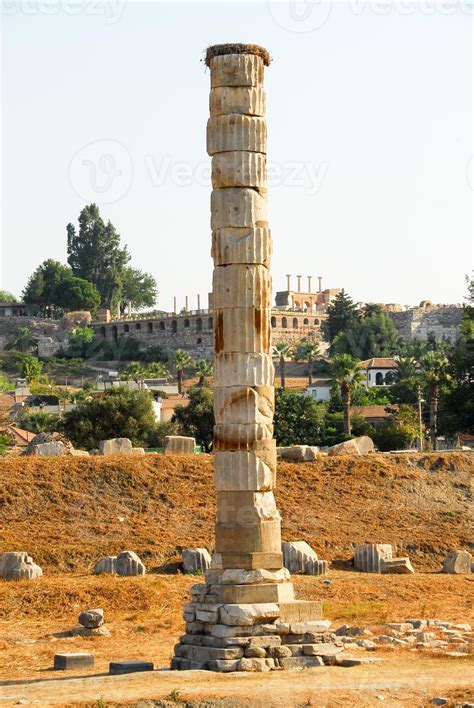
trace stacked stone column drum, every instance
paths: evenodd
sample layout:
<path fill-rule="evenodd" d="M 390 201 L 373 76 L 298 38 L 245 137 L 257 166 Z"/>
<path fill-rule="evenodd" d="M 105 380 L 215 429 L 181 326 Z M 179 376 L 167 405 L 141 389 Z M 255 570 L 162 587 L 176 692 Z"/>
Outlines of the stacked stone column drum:
<path fill-rule="evenodd" d="M 214 377 L 215 381 L 215 481 L 217 496 L 216 557 L 206 575 L 206 583 L 192 586 L 192 601 L 185 606 L 186 633 L 175 648 L 174 669 L 196 668 L 226 671 L 284 668 L 283 662 L 296 655 L 284 647 L 286 637 L 298 636 L 301 646 L 304 633 L 317 633 L 319 642 L 329 623 L 316 622 L 321 616 L 321 603 L 295 601 L 289 572 L 284 568 L 281 547 L 281 521 L 273 494 L 276 478 L 276 448 L 273 436 L 274 393 L 274 370 L 270 347 L 271 290 L 270 261 L 272 246 L 268 223 L 266 193 L 266 159 L 267 141 L 263 84 L 265 49 L 240 45 L 221 46 L 208 50 L 211 79 L 210 114 L 207 130 L 207 149 L 212 158 L 211 227 L 214 264 L 213 291 L 215 341 Z M 297 668 L 316 659 L 301 656 Z"/>

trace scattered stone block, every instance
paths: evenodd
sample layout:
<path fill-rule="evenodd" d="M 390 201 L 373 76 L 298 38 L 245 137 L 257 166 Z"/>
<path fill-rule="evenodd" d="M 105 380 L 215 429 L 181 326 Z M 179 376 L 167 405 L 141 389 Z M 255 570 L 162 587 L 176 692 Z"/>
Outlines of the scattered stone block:
<path fill-rule="evenodd" d="M 31 449 L 30 456 L 62 456 L 67 454 L 65 446 L 62 441 L 52 441 L 34 445 Z"/>
<path fill-rule="evenodd" d="M 442 697 L 433 697 L 435 698 L 431 699 L 430 704 L 438 706 L 443 706 L 448 704 L 449 703 L 449 699 Z"/>
<path fill-rule="evenodd" d="M 89 451 L 75 449 L 71 449 L 70 453 L 72 456 L 81 457 L 89 457 L 90 455 Z"/>
<path fill-rule="evenodd" d="M 344 647 L 329 643 L 319 643 L 317 644 L 303 644 L 302 646 L 303 654 L 309 656 L 317 656 L 328 657 L 335 656 L 343 652 Z"/>
<path fill-rule="evenodd" d="M 363 455 L 374 451 L 375 447 L 371 438 L 367 436 L 360 436 L 333 446 L 329 447 L 327 452 L 329 456 L 348 455 Z"/>
<path fill-rule="evenodd" d="M 56 654 L 54 657 L 54 670 L 69 670 L 85 668 L 90 668 L 94 666 L 94 658 L 92 654 L 75 652 L 73 653 L 66 653 Z"/>
<path fill-rule="evenodd" d="M 164 450 L 165 454 L 194 454 L 196 445 L 195 438 L 183 436 L 166 436 L 164 440 Z"/>
<path fill-rule="evenodd" d="M 442 572 L 450 574 L 471 574 L 472 555 L 466 551 L 457 550 L 448 554 L 443 564 Z"/>
<path fill-rule="evenodd" d="M 243 658 L 239 660 L 238 671 L 255 672 L 266 672 L 271 670 L 275 667 L 275 663 L 273 659 L 269 658 Z"/>
<path fill-rule="evenodd" d="M 98 574 L 109 573 L 113 574 L 117 572 L 117 556 L 106 556 L 97 563 L 94 569 L 94 574 Z"/>
<path fill-rule="evenodd" d="M 99 627 L 104 624 L 104 611 L 100 608 L 92 609 L 81 612 L 78 619 L 80 625 L 87 628 L 95 628 Z"/>
<path fill-rule="evenodd" d="M 101 455 L 126 454 L 132 454 L 132 444 L 130 440 L 126 438 L 114 438 L 112 439 L 104 440 L 99 442 L 98 454 Z"/>
<path fill-rule="evenodd" d="M 388 544 L 358 544 L 355 546 L 354 559 L 354 568 L 355 568 L 364 572 L 381 572 L 382 561 L 388 560 L 392 558 L 392 546 Z"/>
<path fill-rule="evenodd" d="M 206 548 L 189 548 L 187 549 L 183 549 L 182 554 L 182 562 L 184 573 L 194 573 L 198 572 L 205 573 L 211 566 L 212 557 Z"/>
<path fill-rule="evenodd" d="M 116 563 L 116 574 L 123 576 L 130 576 L 145 575 L 146 571 L 145 566 L 137 554 L 132 551 L 124 551 L 117 556 Z"/>
<path fill-rule="evenodd" d="M 26 579 L 30 580 L 38 578 L 43 575 L 42 569 L 37 565 L 33 561 L 27 552 L 6 552 L 0 554 L 0 577 L 6 580 L 21 580 Z"/>
<path fill-rule="evenodd" d="M 325 574 L 328 569 L 328 562 L 319 560 L 315 551 L 304 541 L 298 541 L 294 542 L 286 542 L 282 543 L 283 561 L 286 568 L 293 573 L 300 573 L 319 576 Z"/>
<path fill-rule="evenodd" d="M 152 662 L 140 661 L 117 661 L 109 663 L 109 675 L 118 675 L 130 673 L 150 671 L 154 671 L 154 666 Z"/>
<path fill-rule="evenodd" d="M 302 445 L 296 445 L 288 447 L 282 447 L 277 449 L 277 454 L 282 460 L 294 462 L 307 462 L 316 460 L 319 455 L 319 448 L 314 446 Z"/>
<path fill-rule="evenodd" d="M 313 657 L 305 656 L 293 656 L 291 657 L 279 659 L 279 663 L 280 667 L 285 670 L 302 670 L 308 668 L 313 668 L 325 665 L 322 657 L 317 656 Z"/>
<path fill-rule="evenodd" d="M 382 560 L 381 569 L 381 573 L 402 574 L 414 574 L 414 570 L 408 557 L 402 557 L 396 558 L 386 559 Z"/>
<path fill-rule="evenodd" d="M 142 447 L 133 447 L 132 450 L 132 454 L 140 456 L 144 456 L 146 453 L 145 454 L 145 449 Z"/>

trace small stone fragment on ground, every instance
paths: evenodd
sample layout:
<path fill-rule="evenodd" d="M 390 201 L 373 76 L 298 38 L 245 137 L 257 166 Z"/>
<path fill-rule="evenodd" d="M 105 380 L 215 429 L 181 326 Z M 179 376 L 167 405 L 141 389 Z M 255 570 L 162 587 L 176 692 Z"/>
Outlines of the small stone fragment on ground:
<path fill-rule="evenodd" d="M 212 559 L 209 551 L 205 548 L 188 548 L 182 550 L 182 562 L 184 573 L 203 573 L 210 568 Z"/>
<path fill-rule="evenodd" d="M 471 574 L 472 555 L 466 551 L 458 550 L 450 553 L 448 555 L 444 561 L 442 571 L 443 573 L 452 574 Z"/>

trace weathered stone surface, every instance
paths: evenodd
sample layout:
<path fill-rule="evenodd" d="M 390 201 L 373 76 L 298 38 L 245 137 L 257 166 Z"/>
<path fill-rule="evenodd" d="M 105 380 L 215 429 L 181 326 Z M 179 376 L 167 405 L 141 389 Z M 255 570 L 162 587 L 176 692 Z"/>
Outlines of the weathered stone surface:
<path fill-rule="evenodd" d="M 222 558 L 222 567 L 226 569 L 238 568 L 248 570 L 263 568 L 276 570 L 282 567 L 283 563 L 283 557 L 281 553 L 262 553 L 264 552 L 250 553 L 232 552 L 230 553 L 220 554 Z"/>
<path fill-rule="evenodd" d="M 219 584 L 244 584 L 253 585 L 263 583 L 283 583 L 290 581 L 290 572 L 285 568 L 281 568 L 277 570 L 271 570 L 264 568 L 249 571 L 238 568 L 233 569 L 227 569 L 223 571 L 219 578 Z"/>
<path fill-rule="evenodd" d="M 89 457 L 90 455 L 90 453 L 88 451 L 76 449 L 75 450 L 74 448 L 70 450 L 70 455 L 78 457 Z"/>
<path fill-rule="evenodd" d="M 242 658 L 239 663 L 238 669 L 239 671 L 256 672 L 266 672 L 271 670 L 274 668 L 275 664 L 274 660 L 270 658 Z"/>
<path fill-rule="evenodd" d="M 285 583 L 273 583 L 254 585 L 221 585 L 218 592 L 220 601 L 226 603 L 244 604 L 263 603 L 261 604 L 286 602 L 294 600 L 294 592 L 292 583 L 289 582 Z"/>
<path fill-rule="evenodd" d="M 214 427 L 214 449 L 217 451 L 237 451 L 254 449 L 258 450 L 258 443 L 270 441 L 273 437 L 273 426 L 258 424 L 251 424 L 247 425 L 241 424 L 221 424 Z"/>
<path fill-rule="evenodd" d="M 189 548 L 187 549 L 183 549 L 182 554 L 182 560 L 184 572 L 187 573 L 204 572 L 211 567 L 211 556 L 209 552 L 206 548 Z"/>
<path fill-rule="evenodd" d="M 33 446 L 31 449 L 31 456 L 62 456 L 66 454 L 65 444 L 61 441 L 52 441 Z"/>
<path fill-rule="evenodd" d="M 267 134 L 265 120 L 261 117 L 238 114 L 226 114 L 209 118 L 207 126 L 207 152 L 211 156 L 221 153 L 239 151 L 266 154 L 267 140 Z"/>
<path fill-rule="evenodd" d="M 288 670 L 300 670 L 308 668 L 313 668 L 324 665 L 324 661 L 321 657 L 297 656 L 293 656 L 288 658 L 283 658 L 279 660 L 279 664 L 283 669 Z"/>
<path fill-rule="evenodd" d="M 215 357 L 214 366 L 214 386 L 228 386 L 230 382 L 235 386 L 249 387 L 260 386 L 273 386 L 274 382 L 274 368 L 272 358 L 269 354 L 261 353 L 248 353 L 235 352 L 231 353 L 221 353 Z M 271 449 L 276 450 L 274 442 Z"/>
<path fill-rule="evenodd" d="M 284 624 L 289 623 L 296 623 L 300 622 L 313 624 L 317 619 L 319 624 L 322 620 L 318 619 L 323 617 L 321 601 L 310 601 L 296 600 L 291 602 L 285 602 L 280 604 L 280 622 Z M 306 631 L 313 631 L 311 628 Z M 328 626 L 331 625 L 329 621 Z"/>
<path fill-rule="evenodd" d="M 343 647 L 330 643 L 320 643 L 316 644 L 302 644 L 303 654 L 309 656 L 313 656 L 330 657 L 335 656 L 343 652 Z"/>
<path fill-rule="evenodd" d="M 267 181 L 266 156 L 262 153 L 257 152 L 235 151 L 219 153 L 213 156 L 211 167 L 212 185 L 214 189 L 233 187 L 251 187 L 257 189 L 264 189 Z"/>
<path fill-rule="evenodd" d="M 213 299 L 214 307 L 218 309 L 235 308 L 239 307 L 246 308 L 265 308 L 268 304 L 268 296 L 271 289 L 271 277 L 267 268 L 262 265 L 235 264 L 215 267 L 213 277 Z"/>
<path fill-rule="evenodd" d="M 443 564 L 442 572 L 450 574 L 471 574 L 472 555 L 467 551 L 457 550 L 459 551 L 454 551 L 448 554 Z"/>
<path fill-rule="evenodd" d="M 354 567 L 358 570 L 366 572 L 381 572 L 381 567 L 382 561 L 391 559 L 393 551 L 391 544 L 358 544 L 355 546 L 354 557 Z"/>
<path fill-rule="evenodd" d="M 217 519 L 218 523 L 237 523 L 246 526 L 251 526 L 262 520 L 268 521 L 281 519 L 280 515 L 277 509 L 273 492 L 233 491 L 227 491 L 223 492 L 217 492 Z"/>
<path fill-rule="evenodd" d="M 84 668 L 89 668 L 94 666 L 94 658 L 91 654 L 83 652 L 70 652 L 68 653 L 62 653 L 54 655 L 54 670 L 70 670 Z"/>
<path fill-rule="evenodd" d="M 0 577 L 6 580 L 19 580 L 26 579 L 30 580 L 38 578 L 43 575 L 42 569 L 34 563 L 32 558 L 25 552 L 6 552 L 0 554 Z"/>
<path fill-rule="evenodd" d="M 250 308 L 220 309 L 215 310 L 215 320 L 214 337 L 216 353 L 244 352 L 249 353 L 267 353 L 270 344 L 271 332 L 270 328 L 271 314 L 271 308 L 257 309 Z"/>
<path fill-rule="evenodd" d="M 254 189 L 230 188 L 224 189 L 213 189 L 211 196 L 211 227 L 213 231 L 225 228 L 262 227 L 266 228 L 268 224 L 268 216 L 266 199 Z"/>
<path fill-rule="evenodd" d="M 258 622 L 277 619 L 279 615 L 279 608 L 277 604 L 273 603 L 267 603 L 245 604 L 242 603 L 238 604 L 224 604 L 220 609 L 221 624 L 233 626 L 251 626 Z"/>
<path fill-rule="evenodd" d="M 81 612 L 78 619 L 80 625 L 87 628 L 94 628 L 103 625 L 104 621 L 104 611 L 100 608 L 95 608 L 97 609 L 92 609 Z"/>
<path fill-rule="evenodd" d="M 258 454 L 245 450 L 215 453 L 215 484 L 218 492 L 248 491 L 261 492 L 272 490 L 275 484 L 276 470 L 276 454 L 272 460 L 271 450 L 266 453 L 264 459 Z"/>
<path fill-rule="evenodd" d="M 255 264 L 269 268 L 272 249 L 270 230 L 266 227 L 244 227 L 240 228 L 224 228 L 213 231 L 212 238 L 212 253 L 216 266 L 236 264 Z"/>
<path fill-rule="evenodd" d="M 143 456 L 147 453 L 145 453 L 145 449 L 142 447 L 133 447 L 132 450 L 132 454 L 134 454 L 139 456 Z"/>
<path fill-rule="evenodd" d="M 114 439 L 104 440 L 99 442 L 99 455 L 126 454 L 132 454 L 132 444 L 130 440 L 126 438 L 112 438 Z"/>
<path fill-rule="evenodd" d="M 263 61 L 260 56 L 249 54 L 228 54 L 213 57 L 210 62 L 211 88 L 219 86 L 259 86 L 263 84 L 264 74 L 264 66 Z"/>
<path fill-rule="evenodd" d="M 132 551 L 124 551 L 117 556 L 116 563 L 116 571 L 118 575 L 127 576 L 144 575 L 146 572 L 145 566 L 136 553 Z"/>
<path fill-rule="evenodd" d="M 254 424 L 271 425 L 273 420 L 274 402 L 274 387 L 247 387 L 229 386 L 227 387 L 215 387 L 214 392 L 214 411 L 216 424 L 240 424 L 247 425 Z"/>
<path fill-rule="evenodd" d="M 234 87 L 225 86 L 211 89 L 209 100 L 210 115 L 214 116 L 226 114 L 241 114 L 255 116 L 263 116 L 265 112 L 266 97 L 263 88 L 259 87 Z"/>
<path fill-rule="evenodd" d="M 195 447 L 196 445 L 195 438 L 191 437 L 181 436 L 173 435 L 175 436 L 166 436 L 164 440 L 164 448 L 165 454 L 194 454 Z"/>
<path fill-rule="evenodd" d="M 394 558 L 382 560 L 381 567 L 381 573 L 402 574 L 414 574 L 414 570 L 408 557 L 402 557 L 398 558 Z"/>
<path fill-rule="evenodd" d="M 361 436 L 333 446 L 328 449 L 328 455 L 332 456 L 337 455 L 362 455 L 374 451 L 374 444 L 371 438 L 367 436 Z"/>
<path fill-rule="evenodd" d="M 245 526 L 241 524 L 216 524 L 216 551 L 223 554 L 231 552 L 237 547 L 244 553 L 265 552 L 280 553 L 281 543 L 281 539 L 280 520 L 273 521 L 260 521 L 250 526 Z"/>
<path fill-rule="evenodd" d="M 313 563 L 318 561 L 318 557 L 315 551 L 311 548 L 307 542 L 303 541 L 296 541 L 292 542 L 282 542 L 282 549 L 284 561 L 284 565 L 291 573 L 307 573 L 308 564 Z"/>
<path fill-rule="evenodd" d="M 296 635 L 317 634 L 326 632 L 329 630 L 331 623 L 329 620 L 324 620 L 313 620 L 302 622 L 296 622 L 290 624 L 290 634 Z"/>
<path fill-rule="evenodd" d="M 113 573 L 117 572 L 116 566 L 117 562 L 117 556 L 106 556 L 97 563 L 94 569 L 94 574 Z"/>
<path fill-rule="evenodd" d="M 248 646 L 245 650 L 245 658 L 266 658 L 267 654 L 266 650 L 260 647 L 256 646 Z"/>
<path fill-rule="evenodd" d="M 314 446 L 302 445 L 296 445 L 294 446 L 277 448 L 277 455 L 283 460 L 295 462 L 304 462 L 316 460 L 319 454 L 319 448 Z"/>

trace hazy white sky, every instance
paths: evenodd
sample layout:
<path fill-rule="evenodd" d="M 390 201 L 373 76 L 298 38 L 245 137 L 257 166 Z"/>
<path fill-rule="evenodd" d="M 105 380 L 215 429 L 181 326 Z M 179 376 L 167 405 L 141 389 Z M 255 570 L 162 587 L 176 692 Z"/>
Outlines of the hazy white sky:
<path fill-rule="evenodd" d="M 66 260 L 66 223 L 75 221 L 83 205 L 95 200 L 105 218 L 112 220 L 132 252 L 133 264 L 154 274 L 160 286 L 159 307 L 171 309 L 174 294 L 182 307 L 186 293 L 194 309 L 198 292 L 206 302 L 211 279 L 209 208 L 210 181 L 204 134 L 208 115 L 209 76 L 201 60 L 207 45 L 224 42 L 253 42 L 267 47 L 274 61 L 266 73 L 269 143 L 269 206 L 274 245 L 273 273 L 274 290 L 286 288 L 285 273 L 324 276 L 323 287 L 344 287 L 356 300 L 414 303 L 426 298 L 438 302 L 460 302 L 465 292 L 464 276 L 471 269 L 473 176 L 472 39 L 474 0 L 428 0 L 422 3 L 350 0 L 335 2 L 104 2 L 93 0 L 61 1 L 4 0 L 2 8 L 2 108 L 3 170 L 0 286 L 20 294 L 29 274 L 47 257 Z"/>

